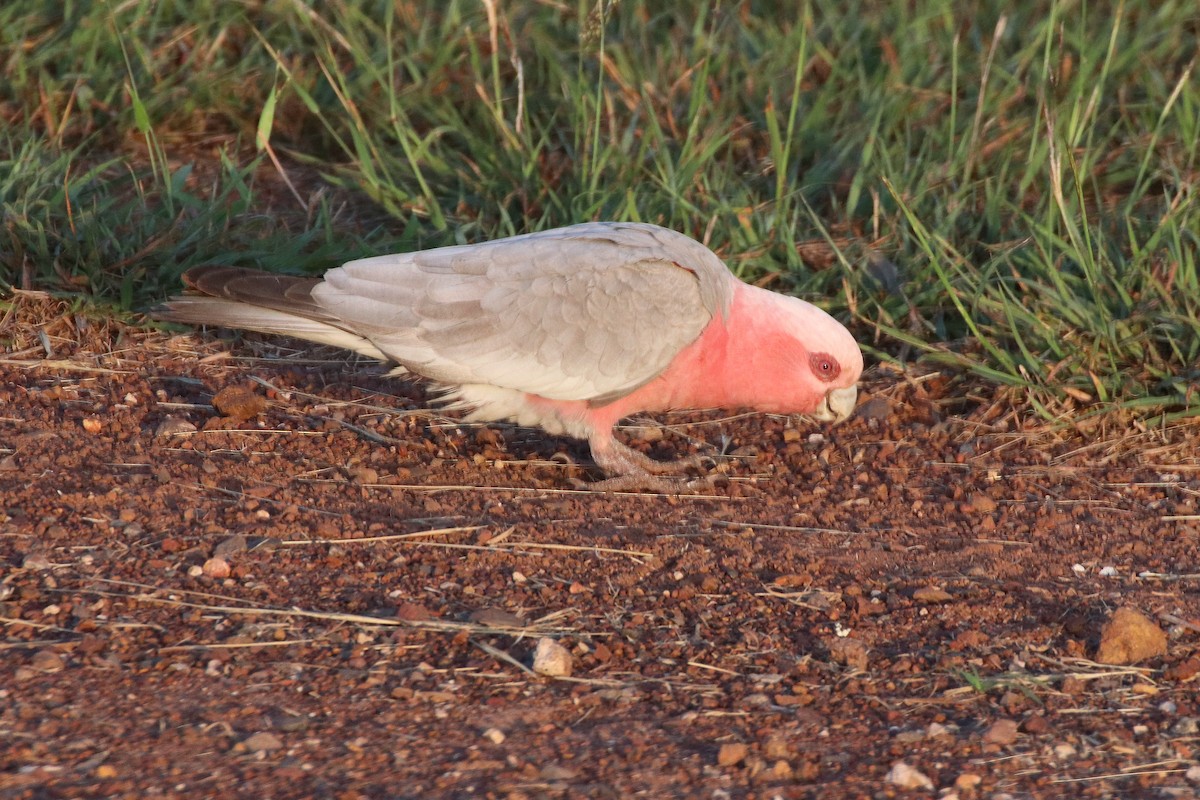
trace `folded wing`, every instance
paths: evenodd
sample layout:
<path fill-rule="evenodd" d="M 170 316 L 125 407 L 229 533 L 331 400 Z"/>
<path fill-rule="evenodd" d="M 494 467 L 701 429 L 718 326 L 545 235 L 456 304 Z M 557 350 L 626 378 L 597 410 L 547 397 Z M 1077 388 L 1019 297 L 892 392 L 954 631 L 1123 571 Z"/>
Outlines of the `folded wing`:
<path fill-rule="evenodd" d="M 706 248 L 687 237 L 656 226 L 614 223 L 592 223 L 484 243 L 363 259 L 331 271 L 312 291 L 312 298 L 329 319 L 369 340 L 379 351 L 414 372 L 448 385 L 487 384 L 559 400 L 586 400 L 599 404 L 633 391 L 662 372 L 679 351 L 695 340 L 714 315 L 727 313 L 734 279 L 722 262 Z"/>

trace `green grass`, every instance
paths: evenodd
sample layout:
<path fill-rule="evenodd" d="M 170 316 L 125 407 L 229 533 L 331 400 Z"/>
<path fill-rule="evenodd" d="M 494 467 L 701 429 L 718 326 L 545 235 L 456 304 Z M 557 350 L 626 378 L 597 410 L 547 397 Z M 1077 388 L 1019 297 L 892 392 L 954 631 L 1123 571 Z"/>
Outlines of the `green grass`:
<path fill-rule="evenodd" d="M 362 253 L 469 241 L 593 219 L 638 219 L 668 225 L 707 241 L 745 278 L 815 299 L 848 321 L 877 356 L 890 359 L 907 344 L 935 360 L 1022 391 L 1030 406 L 1051 420 L 1126 408 L 1155 421 L 1200 413 L 1200 277 L 1198 271 L 1200 152 L 1200 15 L 1193 2 L 1054 2 L 957 4 L 936 0 L 900 4 L 763 2 L 696 4 L 621 0 L 601 14 L 596 4 L 340 0 L 329 4 L 149 0 L 108 5 L 17 0 L 0 8 L 0 112 L 8 124 L 0 139 L 0 283 L 85 294 L 132 310 L 164 295 L 187 266 L 220 261 L 303 271 L 323 269 Z"/>

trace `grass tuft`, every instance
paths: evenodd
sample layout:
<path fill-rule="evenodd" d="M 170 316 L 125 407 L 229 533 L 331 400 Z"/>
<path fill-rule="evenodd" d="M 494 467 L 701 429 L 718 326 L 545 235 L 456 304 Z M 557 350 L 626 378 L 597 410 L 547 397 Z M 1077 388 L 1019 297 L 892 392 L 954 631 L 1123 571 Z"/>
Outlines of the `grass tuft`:
<path fill-rule="evenodd" d="M 1123 409 L 1154 421 L 1200 416 L 1200 280 L 1197 267 L 1200 94 L 1194 46 L 1200 23 L 1191 3 L 1172 1 L 981 3 L 966 17 L 946 0 L 893 4 L 607 2 L 504 4 L 492 0 L 287 2 L 233 6 L 211 0 L 76 4 L 23 0 L 0 8 L 0 53 L 9 81 L 0 86 L 1 283 L 88 295 L 134 309 L 170 291 L 182 268 L 212 261 L 315 271 L 367 252 L 472 241 L 599 218 L 653 221 L 687 232 L 715 248 L 742 277 L 814 299 L 857 326 L 875 356 L 893 360 L 908 349 L 1023 393 L 1030 408 L 1055 421 Z"/>

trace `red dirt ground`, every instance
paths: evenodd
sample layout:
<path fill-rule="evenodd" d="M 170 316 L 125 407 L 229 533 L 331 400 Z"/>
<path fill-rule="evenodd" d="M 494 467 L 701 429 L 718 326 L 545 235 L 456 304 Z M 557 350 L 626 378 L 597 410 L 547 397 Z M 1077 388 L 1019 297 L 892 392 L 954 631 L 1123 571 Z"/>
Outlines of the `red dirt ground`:
<path fill-rule="evenodd" d="M 678 414 L 630 425 L 625 440 L 661 459 L 696 451 L 713 456 L 730 481 L 709 496 L 606 495 L 573 490 L 569 478 L 589 475 L 583 446 L 512 426 L 466 426 L 436 414 L 421 386 L 383 378 L 381 367 L 276 340 L 231 341 L 136 331 L 70 314 L 57 302 L 22 293 L 0 317 L 0 743 L 0 795 L 6 798 L 193 797 L 457 797 L 954 798 L 1194 797 L 1200 782 L 1200 438 L 1197 426 L 1049 434 L 982 390 L 936 372 L 916 377 L 872 369 L 857 416 L 832 430 L 759 415 Z M 1166 646 L 1134 666 L 1095 662 L 1103 624 L 1118 607 L 1138 608 Z M 531 672 L 533 650 L 545 637 L 570 654 L 571 675 L 551 678 Z M 211 405 L 225 387 L 250 389 L 243 398 Z"/>

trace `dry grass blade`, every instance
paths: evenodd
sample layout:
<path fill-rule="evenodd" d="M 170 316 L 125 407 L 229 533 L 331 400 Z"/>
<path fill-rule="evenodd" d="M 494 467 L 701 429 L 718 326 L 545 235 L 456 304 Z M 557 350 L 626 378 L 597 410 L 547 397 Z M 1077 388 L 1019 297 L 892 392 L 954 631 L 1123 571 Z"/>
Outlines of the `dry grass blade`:
<path fill-rule="evenodd" d="M 736 677 L 742 677 L 742 673 L 732 670 L 696 661 L 686 661 L 688 666 L 696 668 L 715 672 Z"/>
<path fill-rule="evenodd" d="M 1152 683 L 1150 676 L 1158 670 L 1147 667 L 1127 666 L 1118 666 L 1100 663 L 1080 658 L 1057 659 L 1043 654 L 1031 654 L 1036 658 L 1063 669 L 1063 677 L 1073 678 L 1080 681 L 1085 681 L 1116 677 L 1134 676 Z"/>
<path fill-rule="evenodd" d="M 541 677 L 531 669 L 506 652 L 476 639 L 470 640 L 473 645 L 492 657 L 516 667 L 520 670 L 529 675 L 535 677 Z"/>
<path fill-rule="evenodd" d="M 610 635 L 603 632 L 591 632 L 581 633 L 567 629 L 552 629 L 534 630 L 530 627 L 515 628 L 511 627 L 482 625 L 473 623 L 436 620 L 405 620 L 339 612 L 327 612 L 298 609 L 284 609 L 261 606 L 221 606 L 170 599 L 147 594 L 128 595 L 139 602 L 198 609 L 209 612 L 252 616 L 317 619 L 365 626 L 406 627 L 443 632 L 525 636 L 530 633 L 545 635 L 560 635 L 573 634 L 595 636 Z"/>
<path fill-rule="evenodd" d="M 399 490 L 429 493 L 457 491 L 482 492 L 510 492 L 547 495 L 596 495 L 627 498 L 640 498 L 660 500 L 666 498 L 695 501 L 706 500 L 719 500 L 727 503 L 738 502 L 747 502 L 753 498 L 735 497 L 721 495 L 697 494 L 672 494 L 641 492 L 606 492 L 589 489 L 564 489 L 523 486 L 496 486 L 453 484 L 360 484 L 363 488 L 387 490 Z M 311 480 L 306 483 L 339 483 L 335 481 Z"/>
<path fill-rule="evenodd" d="M 244 642 L 228 643 L 224 642 L 165 646 L 156 649 L 160 653 L 171 652 L 181 652 L 226 649 L 236 649 L 291 646 L 292 645 L 310 645 L 316 643 L 320 640 L 306 638 L 304 639 L 293 639 L 276 641 L 254 642 Z"/>
<path fill-rule="evenodd" d="M 0 358 L 0 365 L 13 366 L 26 370 L 39 369 L 48 369 L 60 372 L 79 372 L 93 374 L 108 374 L 112 375 L 125 374 L 135 374 L 134 370 L 118 370 L 83 364 L 78 362 L 59 359 L 42 359 L 29 361 L 25 360 L 6 358 Z"/>
<path fill-rule="evenodd" d="M 706 517 L 703 521 L 715 527 L 730 528 L 748 528 L 756 530 L 767 530 L 787 532 L 825 534 L 829 534 L 849 536 L 864 536 L 866 532 L 826 528 L 802 526 L 794 526 L 749 522 L 724 520 Z"/>
<path fill-rule="evenodd" d="M 322 403 L 332 408 L 349 407 L 355 408 L 365 411 L 393 416 L 416 416 L 443 420 L 448 424 L 453 424 L 458 422 L 448 418 L 432 409 L 416 409 L 381 406 L 359 401 L 337 399 L 294 389 L 283 389 L 260 377 L 251 375 L 248 379 L 261 386 L 271 390 L 282 396 L 297 397 Z"/>
<path fill-rule="evenodd" d="M 0 624 L 27 627 L 39 630 L 46 630 L 62 632 L 74 635 L 78 635 L 76 631 L 58 626 L 44 623 L 40 623 L 29 620 L 20 619 L 8 617 L 0 617 Z"/>
<path fill-rule="evenodd" d="M 324 544 L 339 545 L 384 543 L 388 542 L 413 546 L 500 552 L 526 552 L 540 550 L 603 554 L 627 556 L 634 559 L 655 557 L 652 552 L 607 547 L 536 542 L 523 540 L 507 541 L 511 529 L 485 544 L 476 544 L 418 541 L 425 537 L 438 536 L 477 531 L 487 526 L 460 526 L 450 528 L 434 529 L 409 533 L 349 538 L 319 538 L 281 542 L 279 546 L 294 547 Z"/>
<path fill-rule="evenodd" d="M 363 544 L 411 540 L 425 537 L 450 535 L 458 533 L 467 533 L 479 530 L 485 526 L 477 525 L 432 529 L 407 533 L 338 539 L 334 538 L 314 538 L 301 540 L 283 541 L 279 546 L 292 547 L 322 544 Z"/>
<path fill-rule="evenodd" d="M 1071 778 L 1052 778 L 1050 782 L 1056 784 L 1082 783 L 1124 778 L 1154 775 L 1165 775 L 1181 773 L 1186 773 L 1188 769 L 1171 769 L 1121 772 Z"/>
<path fill-rule="evenodd" d="M 603 547 L 591 545 L 583 546 L 523 541 L 507 542 L 505 547 L 497 547 L 496 549 L 520 550 L 541 549 L 556 551 L 594 553 L 610 554 L 641 558 L 653 558 L 655 554 L 650 552 Z"/>
<path fill-rule="evenodd" d="M 551 617 L 544 617 L 522 627 L 500 626 L 438 620 L 406 620 L 340 612 L 315 611 L 296 608 L 288 609 L 257 605 L 248 600 L 170 587 L 158 587 L 126 581 L 98 578 L 97 582 L 146 590 L 221 600 L 222 604 L 201 603 L 160 596 L 144 591 L 126 594 L 93 589 L 85 591 L 96 595 L 128 599 L 155 604 L 197 609 L 209 612 L 250 616 L 317 619 L 364 626 L 405 627 L 444 632 L 521 636 L 532 634 L 552 636 L 569 634 L 604 637 L 611 636 L 609 632 L 582 632 L 570 628 L 546 624 Z M 246 605 L 228 605 L 228 603 L 243 603 Z"/>

